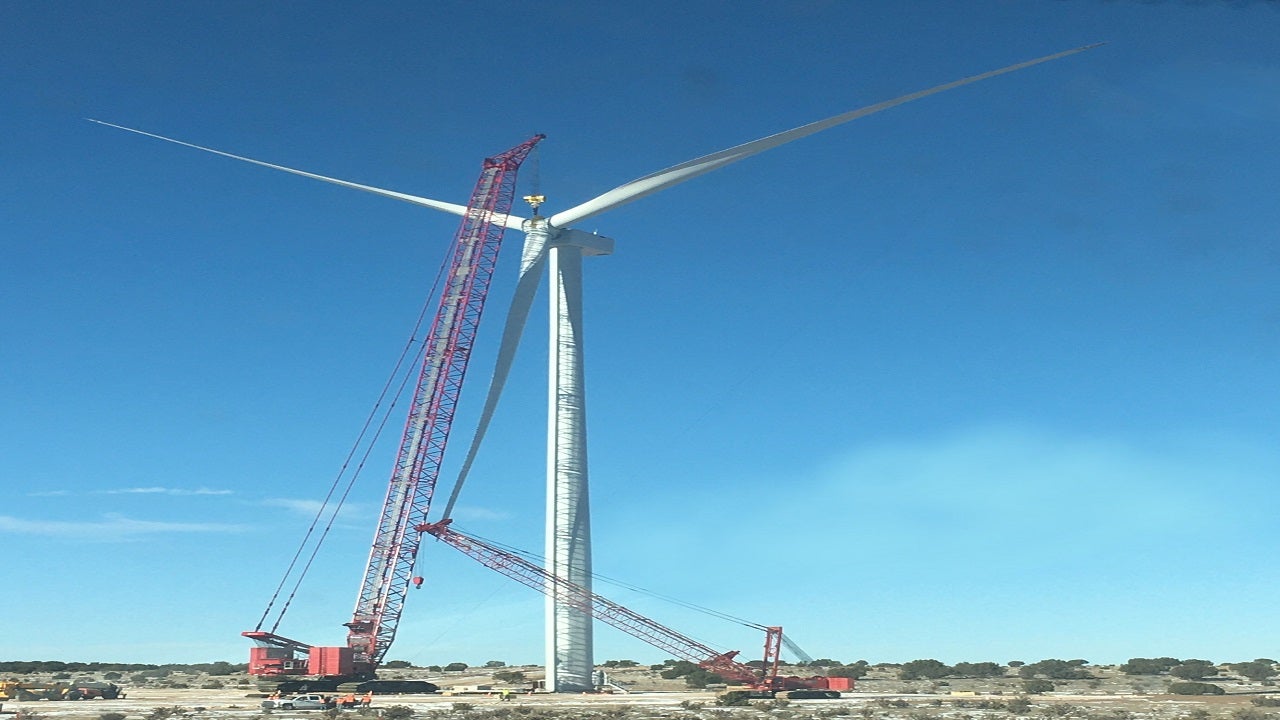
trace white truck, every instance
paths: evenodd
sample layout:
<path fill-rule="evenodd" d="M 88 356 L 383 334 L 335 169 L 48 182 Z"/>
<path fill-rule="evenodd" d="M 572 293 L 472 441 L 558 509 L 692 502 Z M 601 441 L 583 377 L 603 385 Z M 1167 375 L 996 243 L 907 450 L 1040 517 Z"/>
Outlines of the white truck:
<path fill-rule="evenodd" d="M 321 710 L 330 709 L 336 706 L 335 700 L 319 694 L 306 694 L 289 698 L 271 699 L 263 700 L 261 704 L 262 709 L 267 710 L 277 709 L 282 710 Z"/>

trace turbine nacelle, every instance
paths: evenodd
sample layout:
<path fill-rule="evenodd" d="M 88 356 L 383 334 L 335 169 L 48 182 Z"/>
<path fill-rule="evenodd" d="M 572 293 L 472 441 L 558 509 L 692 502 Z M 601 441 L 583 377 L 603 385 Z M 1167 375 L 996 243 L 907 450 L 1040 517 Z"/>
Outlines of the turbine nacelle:
<path fill-rule="evenodd" d="M 563 247 L 577 247 L 586 256 L 597 256 L 613 254 L 615 242 L 612 238 L 571 228 L 558 228 L 550 224 L 548 219 L 536 215 L 523 221 L 521 229 L 533 241 L 534 236 L 538 236 L 544 248 Z"/>

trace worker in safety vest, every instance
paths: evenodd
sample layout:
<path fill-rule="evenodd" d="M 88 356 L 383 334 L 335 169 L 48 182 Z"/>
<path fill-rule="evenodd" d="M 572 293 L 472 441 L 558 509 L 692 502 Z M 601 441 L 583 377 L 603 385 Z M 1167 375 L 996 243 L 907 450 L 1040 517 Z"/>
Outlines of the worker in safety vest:
<path fill-rule="evenodd" d="M 372 702 L 373 697 L 373 693 L 371 691 L 367 691 L 363 696 L 361 700 L 361 707 L 370 707 Z"/>

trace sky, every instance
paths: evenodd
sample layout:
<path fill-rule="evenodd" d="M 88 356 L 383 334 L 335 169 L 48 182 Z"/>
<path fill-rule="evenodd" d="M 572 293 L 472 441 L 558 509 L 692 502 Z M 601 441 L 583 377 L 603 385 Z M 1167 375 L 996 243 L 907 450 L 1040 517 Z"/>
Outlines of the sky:
<path fill-rule="evenodd" d="M 1082 659 L 1101 664 L 1162 655 L 1227 662 L 1274 656 L 1280 411 L 1280 203 L 1280 2 L 1156 0 L 540 3 L 15 2 L 0 3 L 0 533 L 7 572 L 0 603 L 0 658 L 128 662 L 245 662 L 253 629 L 337 473 L 425 302 L 458 224 L 455 217 L 87 123 L 95 118 L 354 182 L 465 204 L 483 160 L 542 132 L 548 136 L 522 170 L 518 194 L 543 193 L 552 214 L 632 179 L 700 155 L 937 84 L 1097 41 L 1099 48 L 904 105 L 783 146 L 579 224 L 616 240 L 615 254 L 586 260 L 585 325 L 594 560 L 599 592 L 715 647 L 758 656 L 760 632 L 659 599 L 661 595 L 766 625 L 779 625 L 812 656 L 878 662 Z M 434 541 L 426 543 L 391 658 L 426 664 L 542 661 L 542 598 Z M 543 547 L 546 351 L 544 310 L 535 310 L 500 411 L 454 515 L 461 530 L 535 552 Z M 369 460 L 278 632 L 314 645 L 342 644 L 395 453 L 397 418 Z M 475 419 L 518 264 L 519 234 L 508 233 L 438 493 L 448 492 Z M 595 658 L 662 662 L 662 652 L 598 625 Z"/>

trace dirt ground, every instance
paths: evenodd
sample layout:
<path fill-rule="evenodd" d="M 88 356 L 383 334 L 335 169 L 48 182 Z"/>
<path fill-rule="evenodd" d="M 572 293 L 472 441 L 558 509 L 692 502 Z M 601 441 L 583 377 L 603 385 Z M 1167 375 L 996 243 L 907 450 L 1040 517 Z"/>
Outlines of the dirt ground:
<path fill-rule="evenodd" d="M 1056 694 L 1029 697 L 1031 708 L 1015 713 L 998 706 L 1011 696 L 996 695 L 902 694 L 857 690 L 838 700 L 758 701 L 747 707 L 721 708 L 716 706 L 714 691 L 660 691 L 607 695 L 519 695 L 507 703 L 496 694 L 376 696 L 372 710 L 376 712 L 396 705 L 411 708 L 416 718 L 598 718 L 611 720 L 661 718 L 676 720 L 772 718 L 779 720 L 849 717 L 859 720 L 1015 720 L 1022 717 L 1061 720 L 1280 720 L 1275 708 L 1255 708 L 1248 694 L 1204 698 L 1160 695 L 1084 695 Z M 261 695 L 241 688 L 218 689 L 129 688 L 126 698 L 117 700 L 4 702 L 0 712 L 8 720 L 102 720 L 105 713 L 118 713 L 131 720 L 254 720 L 322 720 L 349 715 L 352 720 L 372 717 L 356 711 L 281 711 L 265 713 L 260 709 Z"/>
<path fill-rule="evenodd" d="M 442 720 L 453 717 L 479 720 L 803 720 L 811 718 L 849 718 L 853 720 L 1280 720 L 1280 687 L 1223 673 L 1209 679 L 1228 694 L 1221 696 L 1183 696 L 1166 694 L 1173 679 L 1166 675 L 1130 676 L 1111 666 L 1088 666 L 1088 677 L 1076 680 L 1054 680 L 1055 690 L 1044 694 L 1024 695 L 1024 680 L 1011 670 L 1001 677 L 975 679 L 901 680 L 896 666 L 872 666 L 854 690 L 837 700 L 754 701 L 746 707 L 717 707 L 718 690 L 690 690 L 682 679 L 662 679 L 660 667 L 640 666 L 606 669 L 611 681 L 630 691 L 611 694 L 513 694 L 511 701 L 502 701 L 494 674 L 500 668 L 472 668 L 459 672 L 431 672 L 418 668 L 380 672 L 384 679 L 426 679 L 443 688 L 440 695 L 376 695 L 370 711 L 263 711 L 254 679 L 242 673 L 214 677 L 201 673 L 174 672 L 163 677 L 132 676 L 117 679 L 127 697 L 115 700 L 2 702 L 0 720 L 357 720 L 373 720 L 395 706 L 395 720 Z M 519 671 L 526 686 L 544 677 L 541 666 L 500 667 L 502 671 Z M 784 674 L 813 674 L 807 668 L 784 668 Z M 493 691 L 472 692 L 479 686 Z"/>

